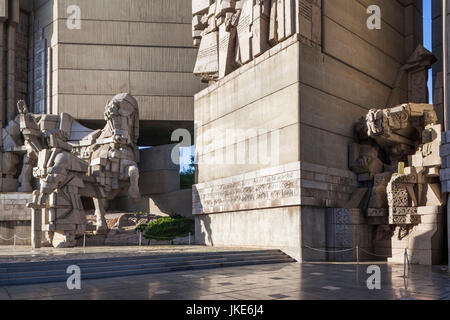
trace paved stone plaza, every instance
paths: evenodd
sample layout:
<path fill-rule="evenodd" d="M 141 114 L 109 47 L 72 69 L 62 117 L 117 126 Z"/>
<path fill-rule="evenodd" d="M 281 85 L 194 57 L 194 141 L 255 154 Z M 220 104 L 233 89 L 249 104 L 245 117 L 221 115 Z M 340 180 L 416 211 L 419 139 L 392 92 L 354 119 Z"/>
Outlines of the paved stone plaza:
<path fill-rule="evenodd" d="M 198 300 L 292 300 L 302 299 L 307 300 L 338 300 L 345 299 L 354 300 L 367 299 L 386 300 L 410 299 L 429 300 L 450 300 L 450 279 L 444 267 L 412 266 L 408 279 L 403 278 L 403 265 L 378 264 L 381 268 L 381 290 L 369 290 L 366 285 L 367 277 L 366 271 L 369 264 L 333 264 L 329 263 L 311 264 L 288 263 L 273 265 L 237 267 L 217 269 L 178 272 L 96 280 L 83 280 L 81 290 L 68 291 L 65 283 L 56 283 L 7 287 L 0 288 L 0 299 L 5 300 L 31 299 L 60 300 L 97 300 L 101 299 L 116 300 L 183 300 L 187 299 Z"/>

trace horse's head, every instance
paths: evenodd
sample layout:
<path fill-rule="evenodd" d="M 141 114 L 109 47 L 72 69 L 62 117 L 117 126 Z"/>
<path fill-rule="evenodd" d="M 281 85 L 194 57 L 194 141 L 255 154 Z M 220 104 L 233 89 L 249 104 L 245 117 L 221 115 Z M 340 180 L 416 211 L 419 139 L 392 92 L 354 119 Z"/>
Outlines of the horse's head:
<path fill-rule="evenodd" d="M 125 144 L 136 144 L 139 137 L 139 115 L 138 104 L 135 98 L 130 93 L 123 93 L 117 95 L 107 103 L 104 115 L 108 126 L 118 143 Z"/>

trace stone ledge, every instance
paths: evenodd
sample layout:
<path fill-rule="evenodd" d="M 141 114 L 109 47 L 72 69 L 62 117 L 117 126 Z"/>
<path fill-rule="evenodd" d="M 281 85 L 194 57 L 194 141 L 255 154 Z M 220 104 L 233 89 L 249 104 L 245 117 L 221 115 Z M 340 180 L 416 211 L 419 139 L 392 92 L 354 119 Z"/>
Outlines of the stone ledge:
<path fill-rule="evenodd" d="M 282 42 L 269 49 L 261 55 L 257 57 L 251 61 L 232 72 L 218 81 L 211 85 L 194 95 L 194 100 L 197 100 L 210 93 L 230 81 L 266 60 L 282 51 L 297 42 L 305 43 L 306 39 L 299 34 L 294 34 Z"/>
<path fill-rule="evenodd" d="M 192 209 L 194 215 L 260 209 L 266 208 L 305 205 L 320 207 L 344 207 L 357 186 L 356 175 L 350 171 L 322 166 L 305 162 L 295 162 L 279 166 L 263 169 L 195 185 L 192 192 Z"/>

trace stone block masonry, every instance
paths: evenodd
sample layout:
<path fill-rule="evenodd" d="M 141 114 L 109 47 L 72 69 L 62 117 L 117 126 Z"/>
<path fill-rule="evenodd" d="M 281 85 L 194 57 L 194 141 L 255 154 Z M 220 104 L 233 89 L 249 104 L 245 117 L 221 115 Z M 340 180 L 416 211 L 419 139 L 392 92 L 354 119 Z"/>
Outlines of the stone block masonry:
<path fill-rule="evenodd" d="M 29 239 L 31 232 L 31 209 L 26 208 L 26 204 L 32 200 L 32 193 L 0 193 L 0 245 L 13 245 L 13 240 L 3 240 L 6 239 L 12 239 L 15 235 L 23 239 Z M 30 240 L 26 240 L 16 239 L 16 245 L 26 245 L 30 244 Z"/>
<path fill-rule="evenodd" d="M 26 204 L 32 200 L 32 196 L 31 193 L 2 193 L 0 196 L 0 222 L 9 221 L 31 221 L 31 213 L 30 209 L 26 208 Z"/>

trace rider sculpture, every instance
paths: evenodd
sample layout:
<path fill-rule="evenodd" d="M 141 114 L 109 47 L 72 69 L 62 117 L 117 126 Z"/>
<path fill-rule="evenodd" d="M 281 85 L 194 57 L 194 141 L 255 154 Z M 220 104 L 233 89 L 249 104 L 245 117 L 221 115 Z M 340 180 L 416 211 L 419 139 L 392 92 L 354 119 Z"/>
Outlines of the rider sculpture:
<path fill-rule="evenodd" d="M 39 179 L 40 189 L 33 192 L 33 201 L 27 205 L 33 210 L 32 229 L 32 241 L 34 248 L 41 245 L 41 235 L 44 231 L 46 241 L 56 247 L 71 247 L 76 245 L 76 237 L 84 234 L 86 230 L 86 212 L 83 206 L 82 198 L 92 198 L 95 207 L 96 233 L 105 233 L 107 229 L 105 214 L 105 204 L 126 190 L 130 198 L 134 200 L 140 197 L 138 183 L 139 175 L 138 168 L 139 156 L 137 142 L 139 135 L 139 113 L 137 101 L 128 93 L 116 95 L 106 106 L 105 114 L 106 126 L 101 130 L 92 130 L 83 126 L 67 114 L 38 116 L 29 113 L 24 102 L 19 100 L 18 106 L 20 117 L 20 128 L 25 140 L 28 156 L 37 160 L 37 166 L 33 168 L 33 176 Z"/>

